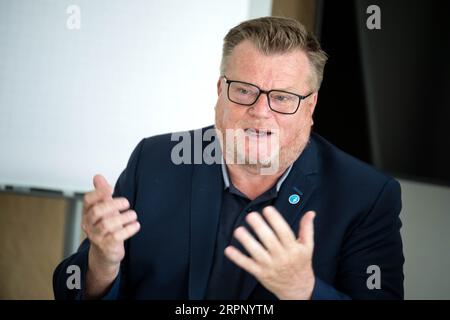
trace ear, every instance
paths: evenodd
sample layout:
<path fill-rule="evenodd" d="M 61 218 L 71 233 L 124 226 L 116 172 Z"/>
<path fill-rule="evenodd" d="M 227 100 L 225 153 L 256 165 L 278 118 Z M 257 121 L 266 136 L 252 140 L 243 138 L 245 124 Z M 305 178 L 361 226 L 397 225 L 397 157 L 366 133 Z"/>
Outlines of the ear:
<path fill-rule="evenodd" d="M 308 108 L 309 108 L 312 117 L 313 113 L 314 113 L 318 98 L 318 92 L 314 92 L 309 98 Z"/>
<path fill-rule="evenodd" d="M 218 81 L 217 82 L 217 93 L 219 97 L 222 91 L 222 77 L 219 77 Z"/>

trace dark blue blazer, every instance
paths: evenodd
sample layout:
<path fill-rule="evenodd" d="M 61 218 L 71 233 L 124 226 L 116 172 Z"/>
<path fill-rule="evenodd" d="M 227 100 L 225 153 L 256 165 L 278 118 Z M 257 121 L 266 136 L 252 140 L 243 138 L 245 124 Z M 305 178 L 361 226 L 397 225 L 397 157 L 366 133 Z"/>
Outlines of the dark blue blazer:
<path fill-rule="evenodd" d="M 316 211 L 315 223 L 313 264 L 316 280 L 312 299 L 403 299 L 403 256 L 399 214 L 401 210 L 400 186 L 398 182 L 360 161 L 339 150 L 314 132 L 309 143 L 301 155 L 295 162 L 290 173 L 281 188 L 274 205 L 282 214 L 297 235 L 301 216 L 310 209 Z M 220 212 L 222 191 L 224 187 L 220 164 L 174 164 L 171 160 L 172 148 L 180 141 L 171 141 L 171 135 L 167 134 L 143 139 L 134 150 L 126 167 L 116 183 L 114 195 L 126 197 L 138 215 L 142 229 L 135 236 L 125 242 L 126 254 L 119 274 L 105 298 L 156 299 L 204 299 L 212 264 Z M 55 299 L 73 299 L 82 298 L 88 259 L 89 240 L 85 240 L 77 252 L 60 263 L 54 273 L 53 282 Z M 244 280 L 240 299 L 276 299 L 249 274 Z M 65 282 L 71 274 L 66 272 L 69 265 L 78 265 L 81 270 L 81 289 L 68 289 Z M 380 267 L 380 289 L 369 286 L 372 265 Z M 294 205 L 289 203 L 288 198 L 293 193 L 301 195 L 300 201 Z M 190 131 L 192 139 L 199 136 Z M 234 238 L 231 243 L 240 247 Z M 207 127 L 196 132 L 201 134 Z M 204 141 L 203 148 L 209 143 Z"/>

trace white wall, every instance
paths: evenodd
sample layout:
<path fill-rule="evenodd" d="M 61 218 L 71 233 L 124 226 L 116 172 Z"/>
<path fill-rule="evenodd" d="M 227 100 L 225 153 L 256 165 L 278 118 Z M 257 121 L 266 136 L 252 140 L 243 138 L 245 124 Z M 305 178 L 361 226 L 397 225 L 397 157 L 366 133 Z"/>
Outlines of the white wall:
<path fill-rule="evenodd" d="M 450 268 L 450 188 L 405 180 L 401 180 L 403 208 L 401 218 L 403 223 L 402 234 L 404 244 L 405 266 L 405 299 L 450 299 L 450 278 L 449 274 Z"/>
<path fill-rule="evenodd" d="M 2 0 L 0 7 L 0 185 L 10 184 L 80 191 L 91 189 L 91 178 L 96 173 L 102 173 L 113 183 L 123 169 L 134 146 L 144 137 L 167 132 L 197 128 L 213 123 L 222 40 L 229 28 L 250 17 L 270 14 L 271 1 L 230 0 L 224 1 L 198 0 L 193 1 L 177 0 L 154 1 L 142 0 L 77 0 L 67 1 Z M 68 6 L 74 4 L 80 8 L 81 28 L 73 31 L 67 28 Z"/>

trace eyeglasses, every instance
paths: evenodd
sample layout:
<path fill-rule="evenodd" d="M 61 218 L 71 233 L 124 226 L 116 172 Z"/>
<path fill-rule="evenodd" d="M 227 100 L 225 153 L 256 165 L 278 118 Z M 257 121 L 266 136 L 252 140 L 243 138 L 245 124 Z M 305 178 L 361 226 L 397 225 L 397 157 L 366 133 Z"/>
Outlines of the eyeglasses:
<path fill-rule="evenodd" d="M 268 99 L 268 104 L 270 109 L 275 112 L 283 114 L 295 114 L 299 108 L 301 100 L 305 99 L 310 96 L 314 92 L 312 92 L 305 96 L 281 90 L 272 90 L 266 91 L 253 84 L 241 81 L 230 80 L 223 76 L 223 77 L 228 85 L 227 95 L 229 100 L 237 104 L 247 106 L 251 106 L 257 101 L 261 94 L 266 94 Z"/>

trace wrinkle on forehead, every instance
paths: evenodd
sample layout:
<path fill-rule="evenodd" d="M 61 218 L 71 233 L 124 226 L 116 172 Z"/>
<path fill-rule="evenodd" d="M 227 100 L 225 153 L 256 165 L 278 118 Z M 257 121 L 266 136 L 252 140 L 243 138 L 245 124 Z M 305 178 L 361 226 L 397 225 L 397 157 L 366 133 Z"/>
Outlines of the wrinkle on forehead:
<path fill-rule="evenodd" d="M 228 60 L 226 71 L 226 75 L 231 79 L 254 83 L 264 90 L 279 89 L 294 91 L 300 91 L 309 90 L 309 77 L 311 68 L 310 63 L 305 53 L 300 50 L 295 50 L 285 53 L 266 54 L 257 49 L 250 41 L 244 41 L 235 47 Z"/>

